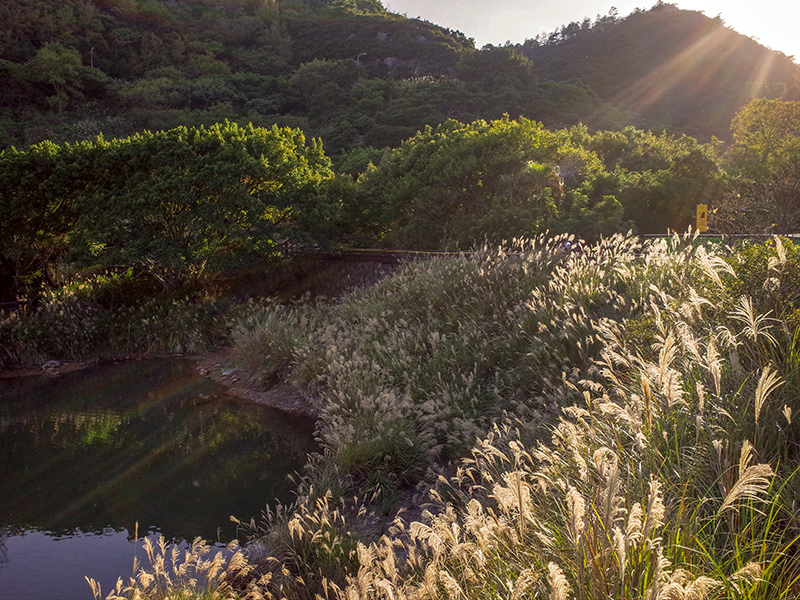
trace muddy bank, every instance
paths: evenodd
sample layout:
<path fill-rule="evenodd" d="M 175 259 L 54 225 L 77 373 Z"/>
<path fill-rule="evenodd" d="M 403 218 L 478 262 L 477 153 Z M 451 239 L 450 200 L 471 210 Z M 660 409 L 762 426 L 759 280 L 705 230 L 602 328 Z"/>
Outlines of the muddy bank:
<path fill-rule="evenodd" d="M 313 405 L 299 389 L 287 384 L 279 384 L 271 387 L 267 390 L 256 390 L 241 382 L 236 371 L 226 365 L 227 350 L 222 350 L 212 354 L 191 356 L 179 355 L 141 355 L 82 362 L 49 361 L 38 367 L 19 367 L 0 370 L 0 379 L 36 377 L 53 377 L 77 371 L 93 366 L 118 362 L 128 362 L 156 358 L 189 360 L 196 362 L 195 368 L 200 375 L 207 377 L 224 386 L 229 394 L 238 398 L 273 408 L 290 414 L 314 419 L 318 414 Z"/>
<path fill-rule="evenodd" d="M 38 366 L 13 366 L 0 369 L 0 379 L 27 377 L 35 377 L 39 376 L 52 377 L 73 372 L 78 371 L 91 366 L 101 365 L 119 362 L 126 362 L 140 359 L 166 357 L 175 357 L 175 355 L 137 355 L 130 356 L 107 358 L 91 361 L 64 361 L 54 360 L 48 361 Z"/>
<path fill-rule="evenodd" d="M 227 349 L 197 359 L 197 371 L 202 375 L 211 379 L 224 386 L 231 395 L 295 415 L 311 418 L 316 418 L 318 413 L 314 405 L 303 393 L 300 389 L 288 384 L 277 384 L 265 390 L 260 390 L 244 384 L 236 370 L 227 366 L 227 356 L 229 351 Z"/>

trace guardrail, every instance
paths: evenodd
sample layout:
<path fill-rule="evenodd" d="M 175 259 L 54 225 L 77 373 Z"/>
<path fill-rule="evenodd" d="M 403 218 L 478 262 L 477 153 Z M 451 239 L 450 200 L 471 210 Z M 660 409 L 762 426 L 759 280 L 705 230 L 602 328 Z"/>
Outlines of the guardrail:
<path fill-rule="evenodd" d="M 335 261 L 394 264 L 445 256 L 461 256 L 473 254 L 469 251 L 418 251 L 396 250 L 360 249 L 348 249 L 338 253 L 330 253 L 308 254 L 316 259 Z M 696 239 L 707 240 L 727 240 L 734 241 L 751 239 L 756 240 L 768 240 L 775 237 L 775 234 L 726 234 L 705 233 L 685 238 L 688 242 Z M 674 234 L 646 234 L 639 236 L 644 239 L 672 239 Z M 800 243 L 800 233 L 796 234 L 781 234 L 780 237 L 788 238 L 796 243 Z M 679 235 L 680 239 L 684 239 L 684 235 Z"/>
<path fill-rule="evenodd" d="M 720 239 L 743 240 L 749 239 L 762 240 L 767 240 L 776 237 L 781 237 L 789 239 L 793 241 L 800 241 L 800 233 L 782 234 L 731 234 L 709 233 L 703 233 L 695 235 L 689 235 L 688 240 L 696 239 Z M 644 234 L 639 237 L 649 239 L 670 238 L 674 237 L 674 234 Z M 679 238 L 683 239 L 683 234 L 679 234 Z"/>
<path fill-rule="evenodd" d="M 400 264 L 400 263 L 445 256 L 461 256 L 470 252 L 437 251 L 416 251 L 394 250 L 359 249 L 349 249 L 337 254 L 331 253 L 322 253 L 314 256 L 317 258 L 324 260 L 354 262 L 370 262 L 386 264 Z"/>

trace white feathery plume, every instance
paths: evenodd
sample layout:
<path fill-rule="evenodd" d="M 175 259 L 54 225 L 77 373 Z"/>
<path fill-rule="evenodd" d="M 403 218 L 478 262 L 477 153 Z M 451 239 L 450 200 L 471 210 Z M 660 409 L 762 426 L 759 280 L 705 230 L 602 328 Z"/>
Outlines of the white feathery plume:
<path fill-rule="evenodd" d="M 562 570 L 557 564 L 550 562 L 548 565 L 548 571 L 547 580 L 551 590 L 549 600 L 568 600 L 570 595 L 571 587 Z"/>
<path fill-rule="evenodd" d="M 755 421 L 758 426 L 761 411 L 766 400 L 775 389 L 784 383 L 780 378 L 777 371 L 773 371 L 768 364 L 763 370 L 756 388 L 755 395 Z"/>
<path fill-rule="evenodd" d="M 717 514 L 721 514 L 726 510 L 738 510 L 739 503 L 743 501 L 750 501 L 763 500 L 761 497 L 769 486 L 774 473 L 770 465 L 763 463 L 754 465 L 750 465 L 752 458 L 752 445 L 746 439 L 741 450 L 739 466 L 739 476 L 736 482 L 727 493 Z"/>

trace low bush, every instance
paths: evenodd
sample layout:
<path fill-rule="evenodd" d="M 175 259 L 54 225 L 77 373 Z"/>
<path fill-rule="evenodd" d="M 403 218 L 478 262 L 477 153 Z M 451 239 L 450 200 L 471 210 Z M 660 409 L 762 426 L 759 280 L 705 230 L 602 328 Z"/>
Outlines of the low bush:
<path fill-rule="evenodd" d="M 144 295 L 139 293 L 144 283 L 127 275 L 113 277 L 100 277 L 45 292 L 34 312 L 8 315 L 0 320 L 0 367 L 37 365 L 49 360 L 89 360 L 143 353 L 195 353 L 208 350 L 225 339 L 228 332 L 224 318 L 232 303 L 224 297 L 191 291 L 169 295 L 157 294 Z"/>

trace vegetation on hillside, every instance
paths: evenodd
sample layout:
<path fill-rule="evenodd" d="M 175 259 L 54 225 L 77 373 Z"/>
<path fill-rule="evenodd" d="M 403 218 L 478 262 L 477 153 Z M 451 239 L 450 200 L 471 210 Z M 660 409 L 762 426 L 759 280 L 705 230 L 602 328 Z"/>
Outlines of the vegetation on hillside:
<path fill-rule="evenodd" d="M 300 389 L 317 408 L 319 449 L 298 481 L 297 500 L 241 525 L 253 543 L 209 563 L 201 543 L 170 571 L 165 548 L 149 548 L 152 565 L 116 587 L 110 598 L 209 597 L 344 598 L 792 598 L 800 594 L 797 427 L 800 249 L 784 238 L 732 248 L 688 239 L 644 243 L 634 235 L 687 230 L 698 204 L 710 205 L 712 231 L 788 235 L 800 226 L 800 102 L 793 101 L 798 67 L 711 19 L 661 3 L 623 19 L 612 13 L 519 45 L 476 49 L 462 34 L 391 14 L 376 0 L 68 0 L 55 9 L 43 0 L 10 0 L 0 4 L 8 32 L 0 44 L 0 300 L 32 299 L 32 310 L 0 313 L 0 367 L 148 352 L 200 352 L 227 343 L 238 377 L 256 387 L 284 383 Z M 272 298 L 245 303 L 235 286 L 292 264 L 292 255 L 366 245 L 470 252 L 402 266 L 393 276 L 339 298 L 283 304 Z"/>
<path fill-rule="evenodd" d="M 629 125 L 695 136 L 705 141 L 728 137 L 728 123 L 738 109 L 753 97 L 796 99 L 798 68 L 792 61 L 724 27 L 718 20 L 660 3 L 650 11 L 638 11 L 624 19 L 614 13 L 564 27 L 562 31 L 515 46 L 476 48 L 462 33 L 387 12 L 377 0 L 340 1 L 288 0 L 65 0 L 55 11 L 46 0 L 9 0 L 0 4 L 0 17 L 5 25 L 0 51 L 0 147 L 26 147 L 46 139 L 59 142 L 93 139 L 98 134 L 124 137 L 140 131 L 209 125 L 226 119 L 243 124 L 292 126 L 322 140 L 333 155 L 354 149 L 394 147 L 426 126 L 435 126 L 451 118 L 464 122 L 523 116 L 554 128 L 584 123 L 593 128 L 616 129 Z"/>
<path fill-rule="evenodd" d="M 538 84 L 526 59 L 509 49 L 495 49 L 476 54 L 471 41 L 460 33 L 386 12 L 379 2 L 335 2 L 240 0 L 183 0 L 178 2 L 110 0 L 86 2 L 70 0 L 54 12 L 44 0 L 11 0 L 0 5 L 0 15 L 9 31 L 0 44 L 0 147 L 25 146 L 47 139 L 64 142 L 91 139 L 99 133 L 123 137 L 142 130 L 214 124 L 225 119 L 262 126 L 281 125 L 300 127 L 313 137 L 322 137 L 329 149 L 394 146 L 428 124 L 435 125 L 451 117 L 467 120 L 524 114 L 557 125 L 574 122 L 593 105 L 593 95 L 582 83 Z"/>
<path fill-rule="evenodd" d="M 129 138 L 59 145 L 46 141 L 25 151 L 10 149 L 0 153 L 0 203 L 6 216 L 0 224 L 0 275 L 10 284 L 6 294 L 36 291 L 38 282 L 54 285 L 59 267 L 132 268 L 160 281 L 167 292 L 201 279 L 206 283 L 278 259 L 283 241 L 324 246 L 330 239 L 331 223 L 336 221 L 339 204 L 330 163 L 317 140 L 307 144 L 301 131 L 293 129 L 241 127 L 228 122 L 205 128 L 179 128 L 165 132 L 138 134 Z"/>
<path fill-rule="evenodd" d="M 592 125 L 603 128 L 618 129 L 626 125 L 686 134 L 708 141 L 714 136 L 729 140 L 728 124 L 739 109 L 751 99 L 763 97 L 787 100 L 800 100 L 800 79 L 797 65 L 792 58 L 771 50 L 725 26 L 720 17 L 710 18 L 696 11 L 681 10 L 675 5 L 660 1 L 650 10 L 637 9 L 629 16 L 621 17 L 614 11 L 594 21 L 573 22 L 555 31 L 516 45 L 516 49 L 535 63 L 541 78 L 557 81 L 580 80 L 588 85 L 602 101 Z"/>
<path fill-rule="evenodd" d="M 135 278 L 159 283 L 164 294 L 201 289 L 285 262 L 288 251 L 379 245 L 407 249 L 467 249 L 486 242 L 495 244 L 544 232 L 569 233 L 590 242 L 617 232 L 660 233 L 685 230 L 693 224 L 696 204 L 710 205 L 712 230 L 722 233 L 792 233 L 798 225 L 796 205 L 800 144 L 794 116 L 799 103 L 755 99 L 740 111 L 732 124 L 736 142 L 724 153 L 719 144 L 701 144 L 689 136 L 677 137 L 634 129 L 591 132 L 583 125 L 553 131 L 525 118 L 463 123 L 453 120 L 417 133 L 393 150 L 359 157 L 373 160 L 356 182 L 347 174 L 336 175 L 318 140 L 307 141 L 299 129 L 242 127 L 232 123 L 139 134 L 126 138 L 58 145 L 47 141 L 22 151 L 11 148 L 0 153 L 0 202 L 7 217 L 0 225 L 0 276 L 6 301 L 21 295 L 35 299 L 56 285 L 84 281 L 98 273 L 117 274 L 131 269 Z"/>

